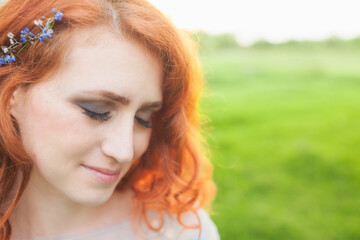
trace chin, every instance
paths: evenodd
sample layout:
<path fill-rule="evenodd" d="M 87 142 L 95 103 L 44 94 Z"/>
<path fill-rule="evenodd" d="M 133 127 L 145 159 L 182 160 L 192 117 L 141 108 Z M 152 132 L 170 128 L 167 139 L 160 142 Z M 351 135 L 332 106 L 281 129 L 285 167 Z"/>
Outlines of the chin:
<path fill-rule="evenodd" d="M 72 201 L 81 205 L 90 206 L 96 206 L 101 205 L 108 201 L 112 195 L 113 191 L 109 191 L 108 189 L 107 191 L 103 190 L 105 191 L 93 192 L 89 191 L 89 192 L 79 195 L 79 194 L 71 196 L 70 198 Z"/>

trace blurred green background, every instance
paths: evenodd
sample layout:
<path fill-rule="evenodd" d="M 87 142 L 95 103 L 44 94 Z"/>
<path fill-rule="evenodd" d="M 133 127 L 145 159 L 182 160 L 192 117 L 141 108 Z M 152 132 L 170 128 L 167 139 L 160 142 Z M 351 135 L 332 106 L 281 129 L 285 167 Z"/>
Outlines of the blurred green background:
<path fill-rule="evenodd" d="M 234 37 L 228 34 L 213 36 L 201 32 L 196 34 L 200 41 L 200 55 L 206 78 L 204 93 L 201 103 L 201 112 L 209 117 L 211 126 L 204 133 L 210 144 L 211 158 L 214 165 L 214 176 L 218 189 L 217 197 L 213 205 L 213 220 L 217 224 L 222 240 L 246 239 L 263 240 L 295 239 L 308 240 L 360 240 L 360 146 L 360 38 L 346 41 L 333 37 L 321 42 L 303 42 L 291 41 L 275 45 L 261 40 L 246 48 L 238 46 Z"/>

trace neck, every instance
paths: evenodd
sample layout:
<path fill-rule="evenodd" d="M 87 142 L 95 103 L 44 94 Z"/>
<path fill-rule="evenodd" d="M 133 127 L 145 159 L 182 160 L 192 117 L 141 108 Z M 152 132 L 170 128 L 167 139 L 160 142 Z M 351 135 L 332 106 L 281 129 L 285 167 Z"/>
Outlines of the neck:
<path fill-rule="evenodd" d="M 98 228 L 110 225 L 120 220 L 123 213 L 121 209 L 126 209 L 127 205 L 122 202 L 123 197 L 120 193 L 114 192 L 112 196 L 108 201 L 101 205 L 95 206 L 88 206 L 77 203 L 67 198 L 60 192 L 53 188 L 49 188 L 44 181 L 40 181 L 39 176 L 32 173 L 29 183 L 14 211 L 10 218 L 12 229 L 14 239 L 29 239 L 37 237 L 46 237 L 67 234 L 80 234 Z M 120 210 L 114 215 L 114 209 Z"/>

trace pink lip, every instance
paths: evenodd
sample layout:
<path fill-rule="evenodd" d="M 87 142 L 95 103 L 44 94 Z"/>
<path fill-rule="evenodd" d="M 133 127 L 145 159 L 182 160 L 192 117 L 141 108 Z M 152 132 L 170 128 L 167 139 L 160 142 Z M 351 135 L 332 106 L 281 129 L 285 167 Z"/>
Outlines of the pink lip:
<path fill-rule="evenodd" d="M 93 167 L 82 165 L 80 166 L 82 166 L 87 170 L 98 180 L 103 183 L 111 184 L 112 183 L 116 182 L 118 179 L 121 171 L 119 170 L 116 171 L 102 168 Z"/>
<path fill-rule="evenodd" d="M 94 167 L 83 165 L 82 166 L 95 170 L 104 174 L 111 175 L 115 175 L 121 172 L 119 171 L 121 170 L 118 170 L 116 171 L 102 168 Z"/>

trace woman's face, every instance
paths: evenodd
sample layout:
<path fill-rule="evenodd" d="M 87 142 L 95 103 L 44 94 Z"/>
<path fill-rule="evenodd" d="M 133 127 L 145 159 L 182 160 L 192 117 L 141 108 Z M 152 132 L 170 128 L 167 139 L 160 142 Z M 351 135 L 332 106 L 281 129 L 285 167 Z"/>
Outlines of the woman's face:
<path fill-rule="evenodd" d="M 96 31 L 85 30 L 77 33 L 73 40 L 66 65 L 59 74 L 46 81 L 34 85 L 26 91 L 19 89 L 15 92 L 11 101 L 11 113 L 16 119 L 19 125 L 23 144 L 35 164 L 31 178 L 30 183 L 40 190 L 47 194 L 61 195 L 75 202 L 87 205 L 97 205 L 105 202 L 112 194 L 117 184 L 129 169 L 133 161 L 141 156 L 147 148 L 151 132 L 151 115 L 161 107 L 162 95 L 162 73 L 160 61 L 138 43 L 111 34 L 104 29 Z M 85 36 L 89 38 L 92 34 L 100 39 L 95 43 L 84 44 Z M 102 174 L 98 171 L 93 171 L 89 168 L 101 168 L 115 171 L 111 174 Z"/>

